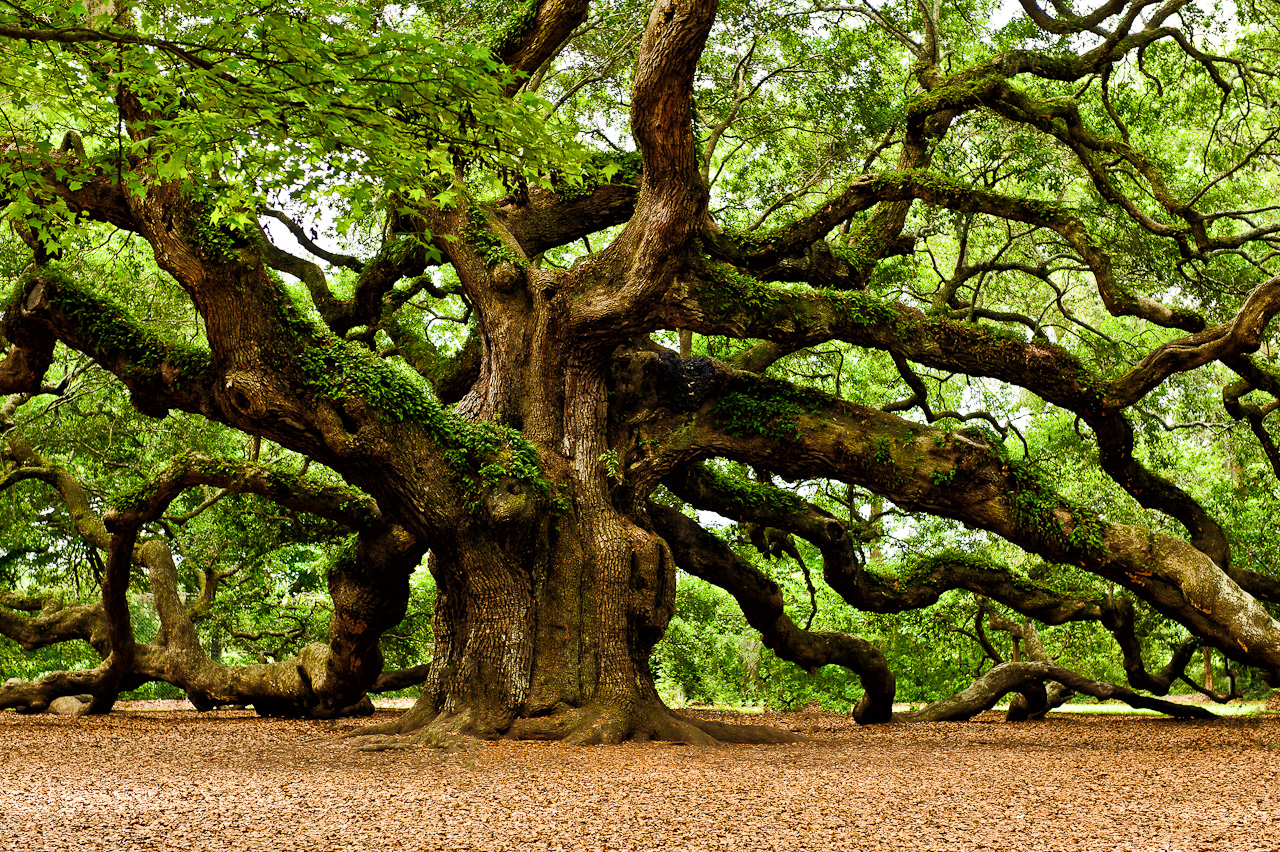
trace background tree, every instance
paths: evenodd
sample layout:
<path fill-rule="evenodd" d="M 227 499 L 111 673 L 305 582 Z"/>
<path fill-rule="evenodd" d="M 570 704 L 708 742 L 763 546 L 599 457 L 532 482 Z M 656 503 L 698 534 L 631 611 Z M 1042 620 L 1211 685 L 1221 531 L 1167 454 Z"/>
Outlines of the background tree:
<path fill-rule="evenodd" d="M 132 678 L 162 678 L 209 703 L 250 701 L 265 712 L 350 713 L 383 668 L 378 638 L 405 614 L 413 568 L 427 551 L 436 587 L 433 656 L 417 706 L 387 730 L 571 739 L 770 737 L 673 715 L 656 693 L 649 654 L 672 618 L 678 568 L 729 591 L 768 649 L 808 670 L 839 664 L 860 678 L 859 721 L 888 721 L 896 679 L 878 645 L 846 630 L 812 630 L 819 582 L 855 610 L 883 614 L 926 608 L 955 588 L 982 598 L 965 628 L 999 665 L 914 718 L 963 718 L 1016 691 L 1014 717 L 1040 713 L 1071 690 L 1194 714 L 1139 692 L 1165 694 L 1202 644 L 1275 678 L 1280 672 L 1279 580 L 1250 519 L 1270 516 L 1278 458 L 1266 419 L 1277 404 L 1268 324 L 1280 304 L 1272 182 L 1276 139 L 1271 3 L 1226 14 L 1206 4 L 1111 0 L 1094 9 L 1026 4 L 1010 19 L 987 3 L 857 5 L 549 1 L 366 8 L 324 3 L 264 6 L 219 21 L 185 5 L 13 5 L 4 24 L 7 212 L 27 251 L 14 260 L 0 381 L 14 411 L 54 392 L 55 360 L 85 356 L 117 379 L 141 415 L 201 420 L 245 433 L 296 468 L 202 451 L 184 453 L 74 528 L 103 553 L 98 668 L 5 687 L 0 704 L 34 706 L 54 692 L 87 692 L 101 711 Z M 333 611 L 328 640 L 283 663 L 228 668 L 210 660 L 177 593 L 172 549 L 146 531 L 186 512 L 192 487 L 252 493 L 353 531 L 326 569 Z M 1037 623 L 1095 622 L 1113 635 L 1129 687 L 1097 680 L 1054 662 Z M 796 560 L 810 604 L 797 613 L 760 564 L 702 525 L 710 512 L 737 521 L 762 558 Z M 163 623 L 163 643 L 138 641 L 125 603 L 131 569 L 147 568 Z M 112 240 L 143 249 L 112 299 Z M 12 616 L 4 632 L 45 630 L 44 617 Z M 1168 638 L 1167 658 L 1142 659 L 1155 634 Z M 165 314 L 148 314 L 144 293 L 164 293 Z M 41 463 L 16 451 L 14 474 Z"/>

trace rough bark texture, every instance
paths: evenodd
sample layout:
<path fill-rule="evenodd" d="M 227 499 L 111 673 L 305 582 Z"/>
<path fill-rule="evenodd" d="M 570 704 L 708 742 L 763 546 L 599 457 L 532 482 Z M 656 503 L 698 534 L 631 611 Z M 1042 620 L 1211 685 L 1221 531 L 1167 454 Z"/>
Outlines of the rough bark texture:
<path fill-rule="evenodd" d="M 1230 252 L 1273 232 L 1231 230 L 1175 196 L 1161 172 L 1127 142 L 1090 131 L 1074 99 L 1039 101 L 1017 81 L 1088 83 L 1161 39 L 1172 39 L 1224 86 L 1214 64 L 1165 26 L 1180 4 L 1119 3 L 1099 20 L 1027 11 L 1047 31 L 1098 36 L 1095 46 L 1075 57 L 1017 49 L 952 72 L 933 11 L 921 7 L 921 39 L 898 31 L 922 94 L 903 105 L 897 170 L 853 177 L 775 231 L 728 233 L 709 212 L 709 156 L 692 125 L 700 57 L 717 16 L 716 0 L 656 0 L 642 25 L 628 115 L 641 164 L 571 192 L 522 185 L 488 205 L 442 181 L 416 191 L 453 200 L 388 213 L 383 243 L 367 261 L 323 251 L 294 223 L 293 234 L 354 276 L 350 298 L 336 297 L 321 266 L 274 248 L 261 230 L 219 227 L 212 204 L 183 181 L 159 178 L 147 156 L 161 130 L 153 100 L 124 81 L 110 88 L 126 140 L 107 169 L 72 146 L 44 154 L 19 139 L 3 155 L 28 165 L 70 213 L 136 234 L 194 307 L 208 349 L 172 344 L 100 294 L 37 244 L 4 315 L 0 391 L 20 396 L 40 393 L 57 342 L 89 357 L 120 379 L 143 414 L 189 413 L 270 441 L 336 470 L 351 488 L 336 488 L 256 467 L 185 457 L 99 519 L 65 471 L 9 439 L 5 487 L 31 478 L 59 490 L 81 536 L 109 554 L 101 607 L 33 610 L 20 600 L 0 606 L 0 630 L 31 646 L 62 636 L 88 637 L 105 660 L 98 670 L 0 688 L 0 706 L 43 707 L 56 695 L 91 693 L 91 710 L 106 711 L 129 679 L 158 678 L 184 686 L 200 706 L 252 702 L 263 713 L 332 716 L 353 712 L 382 673 L 377 638 L 404 615 L 410 570 L 427 551 L 437 586 L 434 654 L 419 703 L 400 720 L 361 732 L 369 736 L 477 734 L 601 743 L 656 738 L 698 743 L 776 735 L 673 714 L 658 698 L 648 656 L 671 619 L 678 567 L 730 589 L 771 649 L 809 669 L 840 663 L 860 674 L 867 692 L 854 714 L 864 724 L 890 721 L 895 681 L 879 651 L 860 637 L 802 630 L 786 615 L 778 586 L 678 511 L 650 502 L 663 484 L 691 505 L 770 530 L 807 539 L 820 550 L 826 582 L 855 607 L 879 613 L 925 606 L 961 588 L 1048 623 L 1097 619 L 1117 637 L 1131 686 L 1164 694 L 1201 642 L 1280 679 L 1280 625 L 1267 607 L 1280 596 L 1275 578 L 1234 564 L 1225 528 L 1185 489 L 1142 464 L 1130 412 L 1149 392 L 1178 375 L 1216 361 L 1241 374 L 1226 408 L 1267 436 L 1252 390 L 1280 393 L 1276 380 L 1253 359 L 1280 304 L 1280 277 L 1262 275 L 1224 323 L 1132 293 L 1090 221 L 1061 204 L 1009 195 L 933 171 L 932 151 L 961 115 L 981 111 L 1059 145 L 1115 214 L 1183 260 Z M 327 641 L 282 664 L 230 669 L 209 659 L 177 594 L 173 555 L 144 532 L 181 490 L 201 483 L 253 494 L 348 525 L 355 537 L 327 577 L 336 610 Z M 905 221 L 913 204 L 1031 229 L 1091 279 L 1102 309 L 1178 333 L 1108 379 L 1039 333 L 998 335 L 975 320 L 1006 318 L 957 296 L 978 273 L 964 266 L 940 286 L 928 311 L 867 291 L 881 261 L 917 250 Z M 914 365 L 1007 383 L 1073 415 L 1093 433 L 1101 469 L 1138 503 L 1181 524 L 1187 537 L 1109 521 L 1063 498 L 1032 464 L 990 432 L 941 428 Z M 760 475 L 855 484 L 904 511 L 933 514 L 993 534 L 1051 563 L 1078 567 L 1120 587 L 1107 597 L 1073 598 L 1019 579 L 1005 566 L 942 553 L 891 579 L 865 565 L 852 524 L 793 495 L 717 480 L 708 458 L 754 467 Z M 881 410 L 761 375 L 784 354 L 834 342 L 887 352 L 913 396 Z M 967 718 L 1012 690 L 1024 696 L 1014 717 L 1037 715 L 1067 688 L 1181 714 L 1195 712 L 1069 672 L 1035 654 L 997 667 L 920 718 Z M 503 78 L 510 96 L 565 48 L 589 11 L 585 0 L 526 3 L 490 53 L 518 76 Z M 396 311 L 419 292 L 441 295 L 424 275 L 430 263 L 449 263 L 472 324 L 469 343 L 450 358 Z M 1161 673 L 1146 671 L 1129 595 L 1192 633 Z M 163 622 L 163 642 L 135 643 L 123 591 L 134 565 L 146 567 Z M 612 241 L 565 268 L 539 262 L 540 254 L 619 224 Z M 694 333 L 760 341 L 727 360 L 690 356 Z M 95 46 L 108 36 L 80 29 L 1 32 L 2 37 Z M 300 308 L 272 269 L 298 277 L 319 315 Z M 1105 159 L 1143 184 L 1142 205 L 1120 192 Z M 165 48 L 117 34 L 118 49 Z M 679 353 L 649 337 L 679 331 Z M 1048 272 L 995 263 L 984 271 Z M 927 424 L 903 415 L 920 407 Z"/>

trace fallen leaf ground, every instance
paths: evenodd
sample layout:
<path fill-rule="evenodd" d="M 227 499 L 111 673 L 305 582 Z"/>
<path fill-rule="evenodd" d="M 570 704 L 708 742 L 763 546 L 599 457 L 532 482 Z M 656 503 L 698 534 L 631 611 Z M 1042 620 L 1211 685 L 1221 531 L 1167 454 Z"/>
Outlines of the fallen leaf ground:
<path fill-rule="evenodd" d="M 858 727 L 835 713 L 769 714 L 764 721 L 812 736 L 800 745 L 705 748 L 660 743 L 588 748 L 525 742 L 479 743 L 449 756 L 426 750 L 362 752 L 338 736 L 333 724 L 261 719 L 248 712 L 129 712 L 79 719 L 0 713 L 0 850 L 159 850 L 283 852 L 322 850 L 834 850 L 1280 850 L 1280 717 L 1188 722 L 1149 717 L 1058 716 L 1041 723 L 1007 724 L 990 714 L 972 722 Z"/>

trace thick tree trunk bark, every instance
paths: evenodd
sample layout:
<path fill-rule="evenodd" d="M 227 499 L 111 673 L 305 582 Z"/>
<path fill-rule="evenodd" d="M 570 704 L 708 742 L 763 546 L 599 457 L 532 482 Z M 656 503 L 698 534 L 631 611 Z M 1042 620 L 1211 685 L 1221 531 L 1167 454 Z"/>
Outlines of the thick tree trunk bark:
<path fill-rule="evenodd" d="M 436 642 L 431 674 L 414 708 L 394 723 L 374 729 L 373 734 L 413 734 L 430 743 L 454 734 L 560 740 L 580 744 L 659 739 L 706 744 L 720 740 L 787 741 L 790 734 L 751 726 L 724 726 L 685 719 L 666 709 L 656 691 L 648 657 L 671 615 L 675 585 L 675 565 L 662 540 L 612 510 L 592 520 L 568 512 L 506 541 L 476 540 L 452 556 L 436 551 L 430 564 L 439 589 L 433 623 Z"/>
<path fill-rule="evenodd" d="M 395 734 L 426 730 L 430 738 L 445 733 L 565 740 L 586 743 L 655 738 L 707 742 L 712 738 L 666 709 L 657 695 L 647 658 L 673 611 L 675 565 L 660 540 L 611 509 L 584 510 L 580 499 L 574 510 L 520 525 L 507 537 L 484 538 L 475 530 L 452 552 L 437 548 L 430 563 L 439 590 L 433 622 L 435 650 L 429 678 L 414 709 L 383 731 Z"/>
<path fill-rule="evenodd" d="M 652 738 L 705 743 L 727 736 L 757 740 L 778 737 L 753 729 L 728 731 L 679 718 L 660 702 L 648 659 L 673 613 L 676 567 L 667 544 L 652 530 L 642 510 L 630 504 L 630 491 L 608 453 L 607 388 L 602 377 L 604 358 L 578 352 L 566 362 L 565 348 L 535 333 L 525 346 L 486 346 L 486 358 L 506 362 L 503 370 L 488 368 L 485 374 L 506 376 L 506 389 L 498 394 L 482 383 L 459 406 L 478 418 L 521 423 L 536 448 L 550 484 L 549 496 L 516 479 L 501 478 L 484 486 L 474 508 L 444 542 L 434 538 L 430 567 L 437 582 L 434 659 L 421 696 L 410 713 L 376 733 L 419 734 L 427 741 L 454 734 L 565 740 L 581 744 Z"/>

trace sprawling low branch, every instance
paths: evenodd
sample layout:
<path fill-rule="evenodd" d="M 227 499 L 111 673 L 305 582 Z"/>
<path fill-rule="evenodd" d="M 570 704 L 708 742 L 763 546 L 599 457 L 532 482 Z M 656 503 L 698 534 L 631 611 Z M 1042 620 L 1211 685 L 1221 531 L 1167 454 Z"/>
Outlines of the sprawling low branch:
<path fill-rule="evenodd" d="M 894 715 L 895 720 L 910 721 L 955 721 L 967 719 L 993 707 L 1002 697 L 1012 692 L 1023 692 L 1038 687 L 1042 692 L 1045 681 L 1060 683 L 1078 692 L 1103 700 L 1118 699 L 1136 708 L 1155 710 L 1175 718 L 1213 719 L 1216 715 L 1202 706 L 1177 703 L 1146 696 L 1125 687 L 1091 679 L 1052 663 L 1032 661 L 1002 663 L 994 667 L 962 692 L 932 703 L 918 711 Z"/>
<path fill-rule="evenodd" d="M 888 720 L 895 683 L 882 655 L 865 641 L 845 634 L 800 630 L 784 612 L 781 588 L 678 510 L 651 503 L 649 514 L 683 569 L 730 592 L 737 599 L 749 624 L 761 632 L 765 645 L 781 657 L 812 671 L 826 664 L 842 665 L 860 676 L 866 693 L 852 712 L 862 725 Z M 1202 708 L 1173 703 L 1143 695 L 1125 687 L 1090 679 L 1050 662 L 1041 651 L 1029 663 L 1002 663 L 959 694 L 933 703 L 920 711 L 892 716 L 907 721 L 932 721 L 965 719 L 990 708 L 1009 691 L 1037 697 L 1026 701 L 1031 712 L 1047 702 L 1044 685 L 1048 680 L 1103 700 L 1115 698 L 1139 708 L 1154 709 L 1176 717 L 1212 718 L 1212 714 Z M 1166 667 L 1166 674 L 1181 672 L 1190 658 L 1195 642 L 1185 644 Z M 1165 693 L 1172 678 L 1147 678 L 1146 687 L 1162 685 Z"/>
<path fill-rule="evenodd" d="M 137 232 L 138 226 L 127 193 L 119 181 L 119 176 L 106 166 L 83 162 L 76 152 L 45 153 L 36 151 L 19 140 L 10 140 L 10 145 L 0 156 L 11 175 L 7 182 L 16 190 L 47 201 L 50 195 L 64 204 L 68 213 L 113 225 L 123 230 Z M 0 206 L 7 206 L 14 198 L 0 192 Z"/>
<path fill-rule="evenodd" d="M 172 407 L 209 415 L 217 410 L 212 391 L 215 378 L 209 354 L 197 348 L 168 341 L 141 327 L 116 303 L 89 290 L 58 269 L 44 268 L 29 274 L 19 288 L 20 297 L 10 304 L 5 321 L 14 334 L 57 339 L 93 357 L 99 364 L 123 378 L 139 411 L 161 417 Z"/>
<path fill-rule="evenodd" d="M 773 581 L 736 554 L 725 544 L 674 508 L 650 503 L 649 513 L 658 532 L 669 545 L 678 564 L 686 571 L 729 592 L 738 602 L 748 623 L 761 633 L 764 644 L 782 658 L 795 663 L 807 671 L 814 671 L 825 665 L 836 664 L 855 672 L 863 682 L 864 696 L 854 709 L 855 718 L 862 724 L 885 722 L 891 717 L 895 680 L 881 652 L 865 639 L 842 633 L 812 631 L 799 628 L 784 611 L 782 591 Z"/>
<path fill-rule="evenodd" d="M 1134 433 L 1122 410 L 1134 400 L 1127 391 L 1136 374 L 1151 376 L 1159 369 L 1166 378 L 1181 362 L 1175 357 L 1155 359 L 1150 371 L 1137 371 L 1112 384 L 1095 377 L 1073 354 L 1044 340 L 1015 340 L 979 326 L 929 316 L 918 310 L 858 293 L 815 293 L 767 286 L 728 270 L 714 268 L 701 283 L 673 295 L 671 307 L 664 315 L 667 324 L 708 334 L 725 333 L 738 337 L 757 337 L 791 346 L 814 345 L 835 339 L 890 352 L 925 365 L 976 376 L 996 378 L 1032 391 L 1045 400 L 1075 413 L 1093 428 L 1099 442 L 1101 464 L 1108 474 L 1146 507 L 1164 511 L 1189 529 L 1194 543 L 1221 566 L 1229 565 L 1230 549 L 1224 531 L 1194 498 L 1171 482 L 1149 471 L 1134 456 Z M 1214 340 L 1230 335 L 1240 350 L 1255 348 L 1265 324 L 1261 315 L 1240 324 L 1241 334 L 1220 330 Z M 1258 304 L 1270 304 L 1270 295 Z"/>
<path fill-rule="evenodd" d="M 766 484 L 736 482 L 700 465 L 667 475 L 664 484 L 693 507 L 738 520 L 780 529 L 798 535 L 818 547 L 824 558 L 824 580 L 850 605 L 867 612 L 890 613 L 932 606 L 945 592 L 961 588 L 997 602 L 1047 625 L 1086 620 L 1100 623 L 1115 636 L 1130 686 L 1165 695 L 1200 644 L 1194 637 L 1181 643 L 1159 674 L 1148 673 L 1135 629 L 1135 607 L 1125 595 L 1069 596 L 1017 576 L 982 555 L 945 550 L 920 559 L 889 577 L 868 568 L 855 552 L 855 539 L 841 520 L 789 492 Z"/>
<path fill-rule="evenodd" d="M 1103 468 L 1146 507 L 1158 509 L 1180 520 L 1192 533 L 1194 543 L 1222 566 L 1229 565 L 1229 551 L 1224 532 L 1194 499 L 1170 482 L 1148 471 L 1133 457 L 1134 437 L 1132 428 L 1106 386 L 1095 381 L 1071 354 L 1041 341 L 1021 342 L 997 337 L 978 327 L 930 319 L 909 309 L 872 302 L 836 305 L 826 302 L 831 312 L 815 320 L 814 326 L 824 326 L 826 334 L 889 350 L 898 358 L 902 352 L 921 362 L 977 375 L 991 375 L 1029 388 L 1039 395 L 1080 415 L 1096 431 Z M 798 322 L 779 320 L 787 325 L 771 332 L 760 327 L 762 335 L 795 342 Z M 816 304 L 801 296 L 798 300 L 813 308 Z M 779 294 L 779 301 L 788 303 L 790 294 Z"/>
<path fill-rule="evenodd" d="M 720 365 L 694 413 L 673 415 L 649 427 L 668 443 L 661 452 L 629 459 L 628 474 L 643 483 L 695 458 L 715 454 L 775 470 L 790 478 L 833 478 L 867 488 L 908 509 L 952 518 L 990 531 L 1053 562 L 1074 564 L 1124 586 L 1232 657 L 1280 674 L 1280 626 L 1255 599 L 1243 592 L 1209 557 L 1182 540 L 1134 527 L 1110 523 L 1060 498 L 1027 463 L 1014 460 L 976 431 L 950 432 L 906 421 L 883 412 L 762 380 Z M 656 369 L 658 356 L 648 356 Z"/>
<path fill-rule="evenodd" d="M 287 295 L 254 263 L 216 264 L 196 259 L 184 245 L 185 259 L 172 254 L 176 274 L 184 276 L 204 317 L 212 351 L 166 341 L 135 320 L 123 307 L 86 289 L 57 269 L 42 269 L 27 275 L 20 299 L 10 306 L 9 323 L 36 327 L 90 356 L 125 382 L 136 408 L 158 417 L 175 407 L 276 440 L 284 445 L 341 467 L 355 455 L 370 452 L 370 444 L 352 437 L 363 429 L 385 436 L 397 430 L 425 439 L 408 443 L 425 448 L 415 472 L 431 480 L 433 501 L 414 498 L 414 505 L 440 516 L 456 516 L 461 500 L 448 493 L 454 467 L 443 454 L 434 452 L 442 441 L 467 440 L 445 428 L 449 417 L 424 393 L 369 352 L 336 340 L 298 318 Z M 364 485 L 400 503 L 421 485 L 376 474 Z"/>
<path fill-rule="evenodd" d="M 95 605 L 66 607 L 54 599 L 43 601 L 40 614 L 32 618 L 8 611 L 29 602 L 6 598 L 0 608 L 0 631 L 30 648 L 75 638 L 88 639 L 105 659 L 96 679 L 50 677 L 33 684 L 13 684 L 0 689 L 0 705 L 39 710 L 59 694 L 92 693 L 90 712 L 106 712 L 122 684 L 161 680 L 183 687 L 196 705 L 205 708 L 225 703 L 249 703 L 266 714 L 342 715 L 368 706 L 361 698 L 381 672 L 382 660 L 377 643 L 382 632 L 401 618 L 408 600 L 408 577 L 424 548 L 403 530 L 383 522 L 374 501 L 353 490 L 250 464 L 207 458 L 190 452 L 174 461 L 122 508 L 101 520 L 94 516 L 76 521 L 83 534 L 109 549 L 103 600 Z M 199 642 L 192 611 L 206 602 L 202 598 L 189 607 L 178 591 L 177 568 L 168 544 L 155 538 L 134 545 L 141 524 L 159 519 L 174 498 L 197 483 L 236 492 L 260 494 L 284 506 L 335 520 L 362 531 L 355 545 L 338 555 L 328 574 L 334 609 L 328 645 L 309 645 L 296 660 L 245 667 L 224 666 L 211 661 Z M 154 643 L 135 644 L 120 586 L 131 564 L 146 569 L 162 627 Z M 74 507 L 83 501 L 83 489 L 68 471 L 53 467 L 38 477 L 57 487 L 76 517 L 93 513 L 85 504 L 77 515 Z M 22 442 L 10 436 L 10 456 L 28 465 L 43 461 Z"/>
<path fill-rule="evenodd" d="M 1007 569 L 977 555 L 946 551 L 926 558 L 892 578 L 863 566 L 855 551 L 855 542 L 843 522 L 821 509 L 782 490 L 767 485 L 736 483 L 697 466 L 664 478 L 664 483 L 678 496 L 698 509 L 791 532 L 817 545 L 824 557 L 824 578 L 852 607 L 869 612 L 892 613 L 931 606 L 947 591 L 964 588 L 1049 624 L 1101 619 L 1106 601 L 1071 598 L 1015 576 Z"/>
<path fill-rule="evenodd" d="M 19 609 L 6 601 L 0 601 L 0 633 L 16 642 L 25 650 L 29 651 L 77 639 L 84 639 L 104 658 L 109 652 L 107 626 L 101 602 L 93 604 L 66 604 L 54 595 L 41 599 L 37 615 L 20 615 L 12 610 Z"/>
<path fill-rule="evenodd" d="M 194 452 L 187 452 L 175 459 L 152 480 L 146 488 L 132 495 L 126 511 L 138 514 L 141 523 L 157 520 L 176 497 L 188 488 L 198 485 L 210 485 L 236 493 L 258 494 L 288 508 L 336 521 L 358 531 L 370 532 L 384 529 L 386 524 L 376 503 L 368 496 L 346 486 L 323 482 L 258 464 L 205 456 Z"/>

